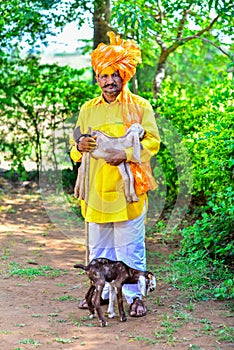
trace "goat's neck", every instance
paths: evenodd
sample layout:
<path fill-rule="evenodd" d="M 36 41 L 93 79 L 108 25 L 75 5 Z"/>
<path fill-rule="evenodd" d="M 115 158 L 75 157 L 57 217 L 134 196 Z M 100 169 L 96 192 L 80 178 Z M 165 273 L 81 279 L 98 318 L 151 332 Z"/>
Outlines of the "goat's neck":
<path fill-rule="evenodd" d="M 131 281 L 137 283 L 139 278 L 139 276 L 145 276 L 145 272 L 143 271 L 141 271 L 131 268 L 129 270 L 129 276 Z"/>

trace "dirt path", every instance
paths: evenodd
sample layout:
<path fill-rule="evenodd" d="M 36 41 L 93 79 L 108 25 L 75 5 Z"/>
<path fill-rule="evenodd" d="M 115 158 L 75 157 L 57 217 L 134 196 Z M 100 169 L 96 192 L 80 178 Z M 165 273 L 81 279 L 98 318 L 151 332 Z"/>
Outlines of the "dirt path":
<path fill-rule="evenodd" d="M 147 297 L 146 303 L 148 310 L 147 316 L 143 318 L 134 318 L 128 317 L 127 323 L 120 323 L 118 318 L 109 320 L 107 328 L 100 328 L 97 319 L 89 320 L 87 311 L 77 309 L 77 302 L 82 299 L 88 286 L 87 278 L 73 269 L 73 263 L 84 261 L 85 253 L 83 246 L 79 245 L 75 240 L 69 239 L 50 221 L 45 211 L 40 195 L 35 188 L 28 190 L 24 187 L 20 186 L 16 188 L 0 177 L 0 186 L 5 189 L 1 193 L 0 216 L 1 214 L 0 232 L 0 350 L 23 350 L 36 348 L 46 350 L 73 350 L 80 349 L 97 350 L 101 349 L 106 350 L 170 349 L 223 349 L 234 349 L 234 345 L 228 336 L 229 330 L 233 325 L 233 315 L 225 302 L 212 301 L 191 303 L 183 297 L 179 291 L 163 283 L 162 279 L 158 278 L 157 291 Z M 152 251 L 157 250 L 166 255 L 168 248 L 150 240 L 147 244 L 147 249 Z M 28 276 L 36 271 L 40 271 L 41 276 L 32 279 L 19 275 L 24 273 Z M 163 263 L 155 256 L 150 263 L 154 264 Z M 125 305 L 126 311 L 129 306 Z"/>

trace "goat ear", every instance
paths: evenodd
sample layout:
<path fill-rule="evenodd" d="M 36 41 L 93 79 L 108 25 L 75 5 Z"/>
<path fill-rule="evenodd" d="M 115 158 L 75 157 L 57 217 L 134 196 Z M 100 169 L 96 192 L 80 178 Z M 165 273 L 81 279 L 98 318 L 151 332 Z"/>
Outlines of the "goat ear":
<path fill-rule="evenodd" d="M 139 276 L 138 283 L 138 288 L 142 295 L 145 296 L 146 296 L 146 280 L 145 276 Z"/>

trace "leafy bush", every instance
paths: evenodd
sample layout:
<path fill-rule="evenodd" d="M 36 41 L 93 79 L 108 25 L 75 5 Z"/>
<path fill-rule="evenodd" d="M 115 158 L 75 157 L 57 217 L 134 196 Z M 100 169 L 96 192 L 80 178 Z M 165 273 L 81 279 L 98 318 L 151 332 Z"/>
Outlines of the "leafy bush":
<path fill-rule="evenodd" d="M 204 252 L 197 251 L 193 253 L 193 255 L 184 257 L 179 254 L 176 254 L 170 257 L 168 264 L 164 267 L 166 282 L 168 283 L 189 295 L 190 299 L 203 300 L 213 299 L 217 300 L 232 299 L 234 298 L 234 284 L 232 272 L 223 264 L 217 261 L 207 258 Z"/>
<path fill-rule="evenodd" d="M 151 102 L 158 114 L 157 122 L 160 129 L 161 115 L 174 125 L 181 137 L 180 144 L 186 146 L 191 160 L 191 171 L 193 182 L 191 193 L 193 201 L 193 220 L 194 224 L 182 230 L 183 239 L 181 245 L 181 252 L 183 256 L 193 260 L 210 259 L 230 264 L 234 256 L 233 243 L 234 189 L 230 186 L 233 182 L 233 167 L 234 163 L 233 154 L 234 147 L 233 138 L 233 102 L 231 85 L 232 81 L 226 73 L 214 79 L 210 86 L 202 86 L 198 89 L 193 85 L 184 87 L 179 83 L 172 84 L 169 78 L 165 81 L 161 96 L 157 101 L 151 98 Z M 167 144 L 163 144 L 157 158 L 165 173 L 165 179 L 167 187 L 167 201 L 173 205 L 178 193 L 178 168 L 186 165 L 186 159 L 175 159 Z M 171 143 L 177 143 L 176 138 L 171 138 Z M 162 132 L 163 140 L 165 136 Z"/>
<path fill-rule="evenodd" d="M 183 229 L 182 231 L 183 239 L 181 243 L 181 254 L 190 256 L 196 252 L 201 251 L 205 252 L 207 257 L 211 257 L 215 260 L 218 260 L 226 262 L 231 262 L 234 256 L 233 235 L 233 228 L 234 206 L 233 204 L 234 192 L 231 187 L 228 187 L 225 193 L 218 193 L 219 199 L 212 197 L 213 201 L 210 200 L 207 207 L 202 209 L 207 210 L 202 213 L 202 218 L 196 221 L 193 225 Z"/>
<path fill-rule="evenodd" d="M 169 79 L 165 82 L 161 97 L 157 100 L 150 99 L 156 111 L 159 115 L 157 121 L 160 129 L 160 114 L 172 123 L 181 137 L 182 142 L 186 145 L 190 155 L 192 163 L 193 179 L 193 186 L 192 195 L 197 196 L 205 195 L 208 198 L 221 189 L 225 189 L 232 182 L 233 178 L 232 170 L 234 163 L 233 155 L 234 145 L 232 137 L 233 124 L 233 120 L 232 116 L 234 111 L 231 85 L 232 83 L 228 76 L 224 76 L 219 80 L 214 82 L 208 87 L 201 87 L 199 92 L 194 86 L 184 87 L 177 83 L 173 85 Z M 167 177 L 167 186 L 175 189 L 174 196 L 176 195 L 176 172 L 172 167 L 172 160 L 168 158 L 168 149 L 162 146 L 158 156 L 159 162 L 165 166 Z"/>

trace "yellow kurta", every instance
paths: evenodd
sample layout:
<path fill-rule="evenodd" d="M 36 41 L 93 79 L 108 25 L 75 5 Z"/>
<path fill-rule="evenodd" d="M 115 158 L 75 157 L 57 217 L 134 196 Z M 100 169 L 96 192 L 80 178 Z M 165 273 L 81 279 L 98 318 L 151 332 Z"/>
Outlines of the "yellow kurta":
<path fill-rule="evenodd" d="M 124 192 L 124 183 L 117 167 L 109 165 L 102 159 L 96 160 L 90 157 L 90 168 L 89 185 L 88 204 L 81 200 L 82 214 L 87 222 L 93 222 L 100 223 L 124 221 L 136 218 L 142 213 L 146 197 L 145 193 L 138 196 L 139 202 L 127 204 Z M 100 96 L 89 101 L 84 104 L 80 111 L 77 124 L 80 128 L 81 133 L 87 133 L 90 126 L 94 130 L 98 130 L 103 132 L 112 137 L 119 137 L 125 135 L 126 129 L 123 120 L 123 105 L 121 102 L 121 93 L 115 101 L 109 104 Z M 149 161 L 151 157 L 157 153 L 159 149 L 160 140 L 152 108 L 148 101 L 136 95 L 131 94 L 134 102 L 138 107 L 141 123 L 146 133 L 141 143 L 143 147 L 141 151 L 141 161 L 145 162 Z M 70 154 L 72 159 L 76 162 L 81 161 L 82 155 L 76 148 L 73 142 Z M 134 161 L 132 148 L 125 149 L 127 156 L 127 161 Z"/>

